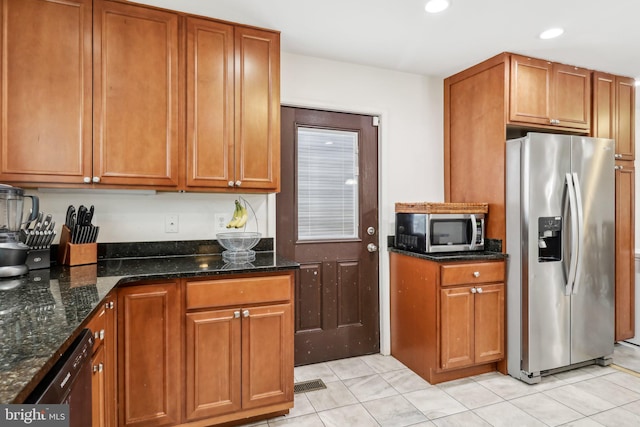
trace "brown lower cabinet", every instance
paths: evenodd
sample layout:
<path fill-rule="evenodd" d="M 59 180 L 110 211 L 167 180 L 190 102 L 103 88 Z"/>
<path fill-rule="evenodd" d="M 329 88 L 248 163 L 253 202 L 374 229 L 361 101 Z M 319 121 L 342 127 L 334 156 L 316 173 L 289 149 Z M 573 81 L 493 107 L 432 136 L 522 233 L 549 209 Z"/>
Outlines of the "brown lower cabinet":
<path fill-rule="evenodd" d="M 391 352 L 394 357 L 432 384 L 496 370 L 504 370 L 496 363 L 504 359 L 505 337 L 505 264 L 502 260 L 463 262 L 436 262 L 412 256 L 390 252 L 391 318 Z"/>
<path fill-rule="evenodd" d="M 90 319 L 87 325 L 94 335 L 94 342 L 91 359 L 92 377 L 92 427 L 115 427 L 116 423 L 115 360 L 116 362 L 115 345 L 115 295 L 112 293 L 107 296 L 98 310 Z"/>
<path fill-rule="evenodd" d="M 293 271 L 256 275 L 250 274 L 138 283 L 118 289 L 118 426 L 208 426 L 249 418 L 286 413 L 293 405 Z"/>

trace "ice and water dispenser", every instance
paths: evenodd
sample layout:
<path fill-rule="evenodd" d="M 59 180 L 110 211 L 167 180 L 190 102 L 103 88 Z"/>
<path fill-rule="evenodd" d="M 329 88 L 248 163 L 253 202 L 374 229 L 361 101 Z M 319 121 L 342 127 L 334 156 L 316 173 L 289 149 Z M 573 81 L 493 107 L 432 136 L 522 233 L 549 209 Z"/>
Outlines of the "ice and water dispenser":
<path fill-rule="evenodd" d="M 554 216 L 552 217 L 538 217 L 538 261 L 543 262 L 562 261 L 562 217 L 558 216 Z"/>

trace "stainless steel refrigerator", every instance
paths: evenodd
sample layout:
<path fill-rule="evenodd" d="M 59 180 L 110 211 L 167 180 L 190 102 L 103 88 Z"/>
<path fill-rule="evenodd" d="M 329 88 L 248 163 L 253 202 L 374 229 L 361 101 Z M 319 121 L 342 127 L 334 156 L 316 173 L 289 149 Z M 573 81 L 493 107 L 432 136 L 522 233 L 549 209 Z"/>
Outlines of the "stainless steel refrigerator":
<path fill-rule="evenodd" d="M 544 375 L 591 363 L 610 364 L 614 349 L 615 223 L 614 140 L 555 134 L 530 133 L 525 137 L 506 141 L 506 251 L 508 255 L 507 300 L 508 374 L 529 383 L 538 383 Z"/>

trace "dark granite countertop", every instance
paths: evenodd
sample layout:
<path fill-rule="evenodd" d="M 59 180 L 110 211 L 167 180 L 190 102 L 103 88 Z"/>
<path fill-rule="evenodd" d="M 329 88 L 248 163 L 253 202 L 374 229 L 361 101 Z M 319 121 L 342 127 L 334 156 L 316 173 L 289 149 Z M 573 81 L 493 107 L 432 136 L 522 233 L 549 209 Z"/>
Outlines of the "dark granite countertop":
<path fill-rule="evenodd" d="M 508 258 L 507 254 L 499 252 L 485 251 L 474 251 L 454 252 L 432 253 L 424 254 L 398 249 L 393 247 L 389 247 L 388 251 L 427 260 L 438 262 L 467 261 L 503 260 Z"/>
<path fill-rule="evenodd" d="M 108 293 L 117 286 L 146 279 L 165 279 L 290 270 L 300 267 L 297 263 L 279 257 L 272 251 L 272 242 L 265 238 L 256 249 L 256 259 L 250 263 L 232 264 L 223 261 L 220 249 L 215 242 L 208 241 L 188 242 L 162 242 L 131 244 L 99 244 L 97 264 L 71 267 L 52 265 L 50 269 L 34 270 L 19 279 L 0 279 L 0 403 L 21 403 L 74 340 L 92 313 Z"/>

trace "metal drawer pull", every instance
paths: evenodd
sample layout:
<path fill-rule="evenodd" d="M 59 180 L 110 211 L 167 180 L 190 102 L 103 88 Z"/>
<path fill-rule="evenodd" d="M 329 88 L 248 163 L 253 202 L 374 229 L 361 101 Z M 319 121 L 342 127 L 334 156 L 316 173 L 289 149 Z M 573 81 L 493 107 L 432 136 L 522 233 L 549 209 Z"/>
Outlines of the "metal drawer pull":
<path fill-rule="evenodd" d="M 245 317 L 249 317 L 249 310 L 243 310 L 244 311 L 242 313 L 243 317 L 247 318 Z"/>
<path fill-rule="evenodd" d="M 234 311 L 233 317 L 236 318 L 240 318 L 240 311 Z"/>
<path fill-rule="evenodd" d="M 475 287 L 474 287 L 472 288 L 471 289 L 471 293 L 474 293 L 474 295 L 477 291 Z"/>
<path fill-rule="evenodd" d="M 477 288 L 477 293 L 482 293 L 483 292 L 482 288 Z"/>
<path fill-rule="evenodd" d="M 473 271 L 473 276 L 476 278 L 480 277 L 480 272 L 476 271 L 474 273 Z"/>
<path fill-rule="evenodd" d="M 99 363 L 98 365 L 94 365 L 93 368 L 93 372 L 102 372 L 103 370 L 103 363 Z"/>

